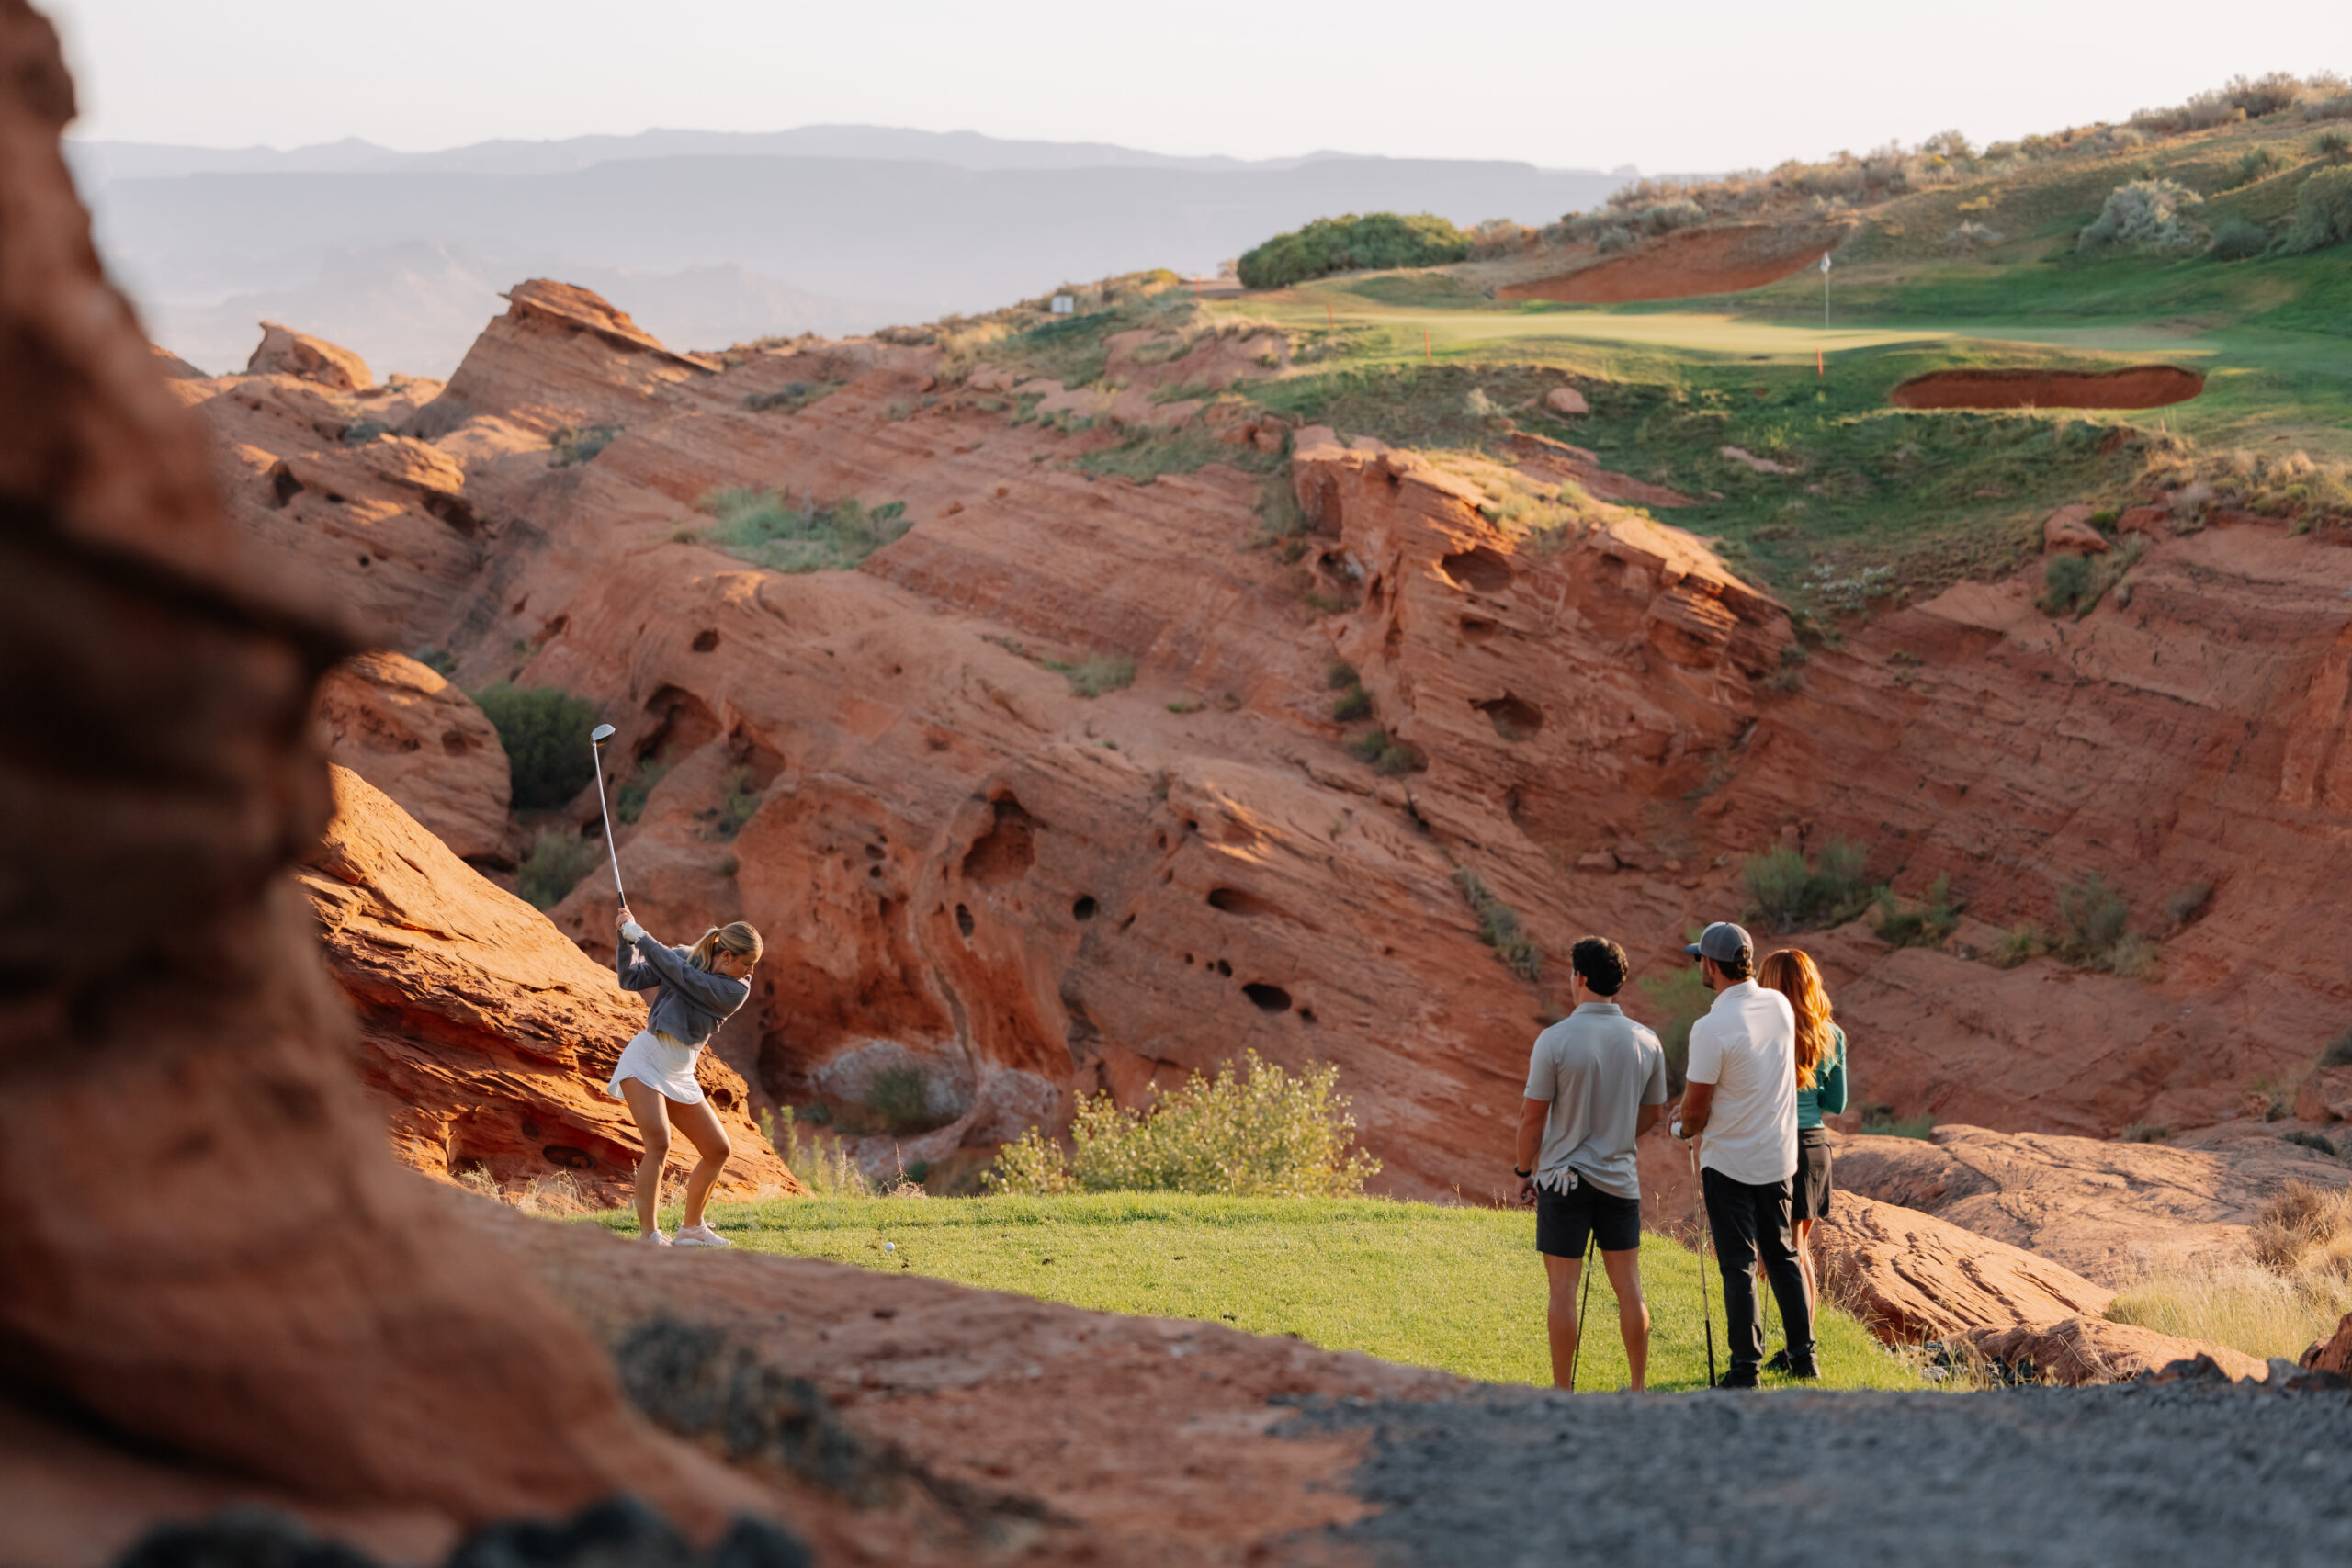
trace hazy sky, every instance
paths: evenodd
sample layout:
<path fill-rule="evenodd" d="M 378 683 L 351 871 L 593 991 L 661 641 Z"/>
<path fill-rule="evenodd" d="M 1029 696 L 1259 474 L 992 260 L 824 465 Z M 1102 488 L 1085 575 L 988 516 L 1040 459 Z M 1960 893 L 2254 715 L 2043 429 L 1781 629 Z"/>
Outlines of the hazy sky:
<path fill-rule="evenodd" d="M 2123 9 L 2068 0 L 1995 0 L 1932 6 L 1882 0 L 1621 0 L 1603 6 L 1553 0 L 1284 6 L 1261 1 L 1067 7 L 987 3 L 706 0 L 404 0 L 391 6 L 311 0 L 49 0 L 81 87 L 80 136 L 217 146 L 295 145 L 356 136 L 404 151 L 662 127 L 758 131 L 827 122 L 979 130 L 998 137 L 1109 141 L 1166 152 L 1272 156 L 1325 149 L 1397 155 L 1514 158 L 1550 166 L 1705 171 L 1761 164 L 1960 128 L 1981 141 L 2172 103 L 2239 72 L 2352 70 L 2352 25 L 2343 0 L 2145 0 Z"/>

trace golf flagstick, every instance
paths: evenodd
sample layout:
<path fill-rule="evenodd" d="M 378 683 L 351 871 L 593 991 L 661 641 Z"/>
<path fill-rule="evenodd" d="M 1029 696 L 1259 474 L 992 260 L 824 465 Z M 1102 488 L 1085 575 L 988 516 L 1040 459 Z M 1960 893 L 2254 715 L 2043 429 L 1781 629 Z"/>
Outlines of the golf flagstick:
<path fill-rule="evenodd" d="M 1578 1335 L 1576 1348 L 1572 1350 L 1569 1388 L 1571 1393 L 1575 1393 L 1582 1339 L 1589 1331 L 1588 1313 L 1593 1260 L 1597 1241 L 1597 1228 L 1589 1234 L 1588 1247 L 1584 1260 L 1582 1291 L 1578 1316 Z"/>
<path fill-rule="evenodd" d="M 1690 1150 L 1692 1174 L 1697 1186 L 1697 1198 L 1701 1221 L 1701 1244 L 1697 1250 L 1707 1352 L 1709 1388 L 1717 1386 L 1716 1363 L 1707 1283 L 1706 1247 L 1711 1232 L 1696 1145 L 1694 1142 Z"/>
<path fill-rule="evenodd" d="M 592 732 L 592 754 L 594 758 L 600 808 L 615 881 L 616 898 L 625 907 L 626 902 L 613 835 L 601 766 L 602 746 L 615 735 L 615 727 L 606 724 L 596 727 Z"/>

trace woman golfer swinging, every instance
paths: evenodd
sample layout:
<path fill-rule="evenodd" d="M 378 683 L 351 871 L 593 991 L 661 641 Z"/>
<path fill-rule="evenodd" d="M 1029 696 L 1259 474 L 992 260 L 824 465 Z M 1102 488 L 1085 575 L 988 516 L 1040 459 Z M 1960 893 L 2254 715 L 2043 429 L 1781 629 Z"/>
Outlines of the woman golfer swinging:
<path fill-rule="evenodd" d="M 626 1100 L 645 1147 L 634 1185 L 642 1240 L 659 1246 L 673 1242 L 658 1229 L 659 1189 L 674 1122 L 701 1156 L 688 1178 L 677 1246 L 729 1247 L 703 1219 L 707 1197 L 732 1148 L 695 1078 L 695 1065 L 704 1043 L 750 997 L 749 976 L 763 953 L 762 938 L 750 924 L 740 921 L 710 930 L 690 948 L 670 948 L 649 936 L 625 904 L 618 909 L 616 964 L 620 987 L 636 992 L 659 987 L 644 1029 L 624 1049 L 606 1091 Z"/>

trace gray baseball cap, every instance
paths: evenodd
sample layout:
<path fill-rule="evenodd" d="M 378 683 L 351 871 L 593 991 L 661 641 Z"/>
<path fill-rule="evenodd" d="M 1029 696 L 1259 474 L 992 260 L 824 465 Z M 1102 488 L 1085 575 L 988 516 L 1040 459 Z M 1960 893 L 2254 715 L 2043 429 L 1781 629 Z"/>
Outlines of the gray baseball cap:
<path fill-rule="evenodd" d="M 1745 929 L 1732 922 L 1713 922 L 1705 928 L 1697 942 L 1686 945 L 1684 951 L 1687 956 L 1711 958 L 1722 964 L 1753 953 L 1753 942 Z"/>

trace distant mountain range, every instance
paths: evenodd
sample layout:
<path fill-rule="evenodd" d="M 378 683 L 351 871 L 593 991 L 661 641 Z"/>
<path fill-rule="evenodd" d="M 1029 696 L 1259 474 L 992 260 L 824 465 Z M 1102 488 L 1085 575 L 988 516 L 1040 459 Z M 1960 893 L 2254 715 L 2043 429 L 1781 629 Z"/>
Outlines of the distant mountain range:
<path fill-rule="evenodd" d="M 1156 265 L 1204 272 L 1270 235 L 1319 216 L 1366 210 L 1434 211 L 1464 224 L 1499 215 L 1536 223 L 1596 204 L 1635 173 L 1553 170 L 1502 161 L 1398 160 L 1326 153 L 1264 161 L 1163 155 L 1102 144 L 1042 142 L 867 127 L 810 127 L 765 134 L 661 130 L 544 142 L 494 141 L 437 152 L 402 153 L 355 140 L 287 151 L 69 141 L 66 151 L 110 268 L 136 298 L 158 342 L 207 370 L 243 364 L 267 317 L 356 350 L 379 372 L 447 375 L 514 280 L 541 274 L 594 288 L 678 347 L 714 347 L 760 335 L 815 330 L 831 335 L 1001 304 L 1063 282 Z"/>

